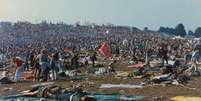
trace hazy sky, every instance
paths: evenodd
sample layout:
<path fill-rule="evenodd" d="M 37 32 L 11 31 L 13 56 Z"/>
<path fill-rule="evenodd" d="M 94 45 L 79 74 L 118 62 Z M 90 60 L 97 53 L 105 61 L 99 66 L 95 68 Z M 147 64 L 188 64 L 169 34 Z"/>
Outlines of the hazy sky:
<path fill-rule="evenodd" d="M 114 24 L 121 25 L 126 25 L 133 26 L 141 28 L 148 27 L 151 29 L 158 29 L 160 25 L 173 27 L 179 23 L 183 23 L 186 27 L 186 29 L 190 29 L 194 30 L 196 27 L 201 26 L 201 0 L 0 0 L 0 21 L 16 21 L 18 20 L 23 21 L 40 22 L 41 20 L 45 20 L 55 22 L 59 22 L 74 23 L 79 20 L 82 23 L 87 21 L 94 22 L 100 24 L 110 22 Z"/>

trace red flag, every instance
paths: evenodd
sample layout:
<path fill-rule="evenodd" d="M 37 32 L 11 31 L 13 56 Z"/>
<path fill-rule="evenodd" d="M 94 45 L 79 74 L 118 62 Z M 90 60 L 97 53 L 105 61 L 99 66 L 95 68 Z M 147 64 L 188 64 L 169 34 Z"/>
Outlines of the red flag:
<path fill-rule="evenodd" d="M 107 43 L 103 43 L 100 49 L 99 48 L 100 53 L 107 57 L 108 58 L 112 58 L 112 55 L 109 50 Z"/>

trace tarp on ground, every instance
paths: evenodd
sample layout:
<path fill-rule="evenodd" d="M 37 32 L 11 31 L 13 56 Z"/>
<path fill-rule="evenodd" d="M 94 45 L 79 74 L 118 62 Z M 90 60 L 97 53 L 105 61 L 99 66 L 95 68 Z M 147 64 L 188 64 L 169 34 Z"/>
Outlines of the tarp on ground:
<path fill-rule="evenodd" d="M 135 68 L 140 68 L 144 66 L 144 63 L 140 62 L 139 63 L 128 66 L 128 67 Z"/>
<path fill-rule="evenodd" d="M 181 96 L 178 96 L 171 98 L 171 100 L 178 101 L 201 101 L 201 97 L 189 97 Z"/>
<path fill-rule="evenodd" d="M 184 40 L 186 39 L 180 36 L 174 36 L 176 37 L 171 38 L 175 40 L 176 39 Z"/>
<path fill-rule="evenodd" d="M 141 100 L 145 98 L 145 96 L 129 96 L 115 95 L 104 95 L 98 94 L 100 95 L 94 95 L 95 98 L 99 100 L 96 101 L 134 101 Z"/>
<path fill-rule="evenodd" d="M 110 94 L 98 93 L 94 93 L 92 94 L 88 94 L 88 96 L 91 96 L 96 98 L 97 100 L 98 101 L 135 101 L 142 100 L 146 98 L 146 96 L 127 96 L 123 95 L 116 93 L 118 94 Z M 15 95 L 17 96 L 10 96 L 0 97 L 0 101 L 41 101 L 39 100 L 43 99 L 45 98 L 40 98 L 26 97 L 22 97 Z M 45 101 L 57 101 L 59 100 L 49 99 L 45 99 Z"/>
<path fill-rule="evenodd" d="M 92 94 L 88 94 L 96 98 L 97 100 L 98 101 L 135 101 L 142 100 L 146 98 L 146 96 L 134 96 L 132 95 L 128 96 L 117 93 L 110 94 L 100 93 L 94 93 Z"/>
<path fill-rule="evenodd" d="M 138 85 L 124 84 L 103 84 L 99 87 L 102 88 L 143 88 L 143 86 L 142 85 Z"/>
<path fill-rule="evenodd" d="M 40 98 L 26 97 L 12 97 L 14 98 L 11 97 L 9 98 L 0 98 L 0 101 L 40 101 L 41 99 L 45 99 L 45 101 L 59 101 L 57 100 L 50 99 Z"/>

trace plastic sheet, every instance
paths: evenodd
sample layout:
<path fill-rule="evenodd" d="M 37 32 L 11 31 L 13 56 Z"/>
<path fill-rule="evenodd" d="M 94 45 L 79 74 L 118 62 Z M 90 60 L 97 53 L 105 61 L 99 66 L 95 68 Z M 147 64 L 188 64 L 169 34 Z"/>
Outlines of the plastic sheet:
<path fill-rule="evenodd" d="M 102 88 L 143 88 L 143 86 L 142 85 L 138 85 L 124 84 L 103 84 L 99 87 Z"/>
<path fill-rule="evenodd" d="M 116 93 L 115 94 L 111 94 L 97 93 L 92 93 L 94 94 L 89 94 L 87 95 L 93 97 L 97 99 L 97 101 L 135 101 L 142 100 L 146 98 L 146 96 L 127 96 Z M 41 101 L 42 99 L 46 101 L 60 101 L 58 100 L 51 99 L 41 98 L 27 97 L 23 97 L 23 96 L 19 94 L 19 95 L 8 96 L 0 97 L 0 101 Z M 68 101 L 67 99 L 66 101 Z"/>
<path fill-rule="evenodd" d="M 99 95 L 94 95 L 94 96 L 97 100 L 98 101 L 134 101 L 141 100 L 145 98 L 145 96 L 127 96 L 115 94 L 110 95 L 98 94 Z"/>
<path fill-rule="evenodd" d="M 27 97 L 11 96 L 9 97 L 10 96 L 6 97 L 2 97 L 1 96 L 0 101 L 41 101 L 41 99 L 43 99 L 46 101 L 59 101 L 57 100 L 51 99 L 41 98 Z M 42 100 L 42 101 L 43 101 L 44 100 Z"/>
<path fill-rule="evenodd" d="M 181 96 L 178 96 L 171 98 L 171 100 L 176 101 L 201 101 L 201 97 L 189 97 Z"/>

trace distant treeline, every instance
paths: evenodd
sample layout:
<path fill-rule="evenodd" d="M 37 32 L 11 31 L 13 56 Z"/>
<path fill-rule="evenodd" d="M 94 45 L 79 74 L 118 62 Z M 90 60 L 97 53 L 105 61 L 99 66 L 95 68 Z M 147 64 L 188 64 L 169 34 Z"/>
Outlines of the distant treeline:
<path fill-rule="evenodd" d="M 181 23 L 179 24 L 174 28 L 169 27 L 165 27 L 161 26 L 158 31 L 159 32 L 167 33 L 167 34 L 171 35 L 175 35 L 184 37 L 185 35 L 189 35 L 197 37 L 201 37 L 201 27 L 198 27 L 194 32 L 190 30 L 187 32 L 185 29 L 184 25 Z"/>
<path fill-rule="evenodd" d="M 135 27 L 125 26 L 120 26 L 114 25 L 109 23 L 109 24 L 98 25 L 94 23 L 84 25 L 80 25 L 79 21 L 74 24 L 76 25 L 72 25 L 63 23 L 49 23 L 45 21 L 43 21 L 40 23 L 35 24 L 25 21 L 20 21 L 15 23 L 7 22 L 0 22 L 0 33 L 4 32 L 9 33 L 32 33 L 43 33 L 49 31 L 56 33 L 70 33 L 68 32 L 75 33 L 103 33 L 107 32 L 112 33 L 116 33 L 116 34 L 120 33 L 124 34 L 125 33 L 144 33 L 149 32 L 156 33 L 160 32 L 165 33 L 169 35 L 173 35 L 180 36 L 185 37 L 183 36 L 189 35 L 197 37 L 201 37 L 201 27 L 199 27 L 194 31 L 189 30 L 188 32 L 186 31 L 184 26 L 182 23 L 178 24 L 175 28 L 161 26 L 158 31 L 153 31 L 148 29 L 148 27 L 145 27 L 144 30 L 141 30 Z"/>

